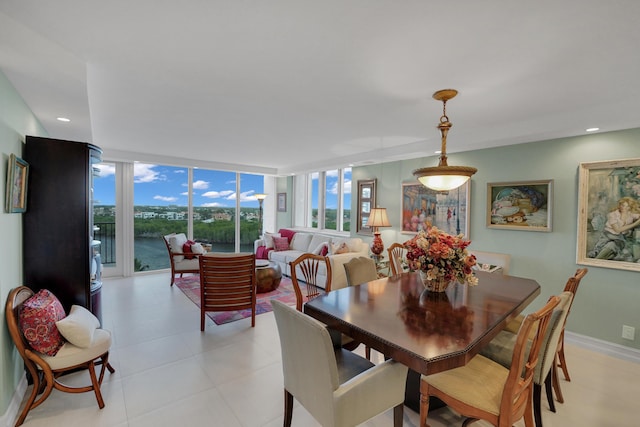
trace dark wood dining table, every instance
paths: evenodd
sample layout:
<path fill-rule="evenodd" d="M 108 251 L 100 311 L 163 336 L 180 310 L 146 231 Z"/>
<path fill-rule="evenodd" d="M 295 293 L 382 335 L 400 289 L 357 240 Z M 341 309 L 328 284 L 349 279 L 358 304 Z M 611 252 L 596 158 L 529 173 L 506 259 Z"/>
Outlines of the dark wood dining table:
<path fill-rule="evenodd" d="M 540 286 L 535 280 L 478 271 L 478 286 L 471 286 L 459 284 L 451 285 L 442 293 L 426 291 L 419 274 L 411 272 L 367 282 L 362 284 L 332 291 L 304 304 L 304 312 L 314 318 L 395 360 L 406 365 L 419 374 L 431 374 L 458 367 L 463 366 L 499 333 L 509 321 L 515 317 L 540 294 Z"/>

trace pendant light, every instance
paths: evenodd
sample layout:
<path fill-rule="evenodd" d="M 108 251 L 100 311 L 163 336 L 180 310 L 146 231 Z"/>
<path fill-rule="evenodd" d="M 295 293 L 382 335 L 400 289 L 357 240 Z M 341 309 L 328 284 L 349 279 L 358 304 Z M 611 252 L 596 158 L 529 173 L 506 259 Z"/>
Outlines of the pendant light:
<path fill-rule="evenodd" d="M 443 113 L 437 126 L 440 130 L 442 139 L 441 146 L 441 153 L 438 166 L 417 169 L 413 171 L 413 175 L 425 186 L 437 191 L 448 191 L 457 188 L 469 180 L 471 176 L 477 172 L 476 168 L 464 166 L 450 166 L 447 164 L 446 145 L 446 140 L 448 132 L 452 125 L 446 114 L 446 102 L 456 96 L 458 92 L 454 89 L 444 89 L 434 93 L 432 98 L 443 102 Z"/>

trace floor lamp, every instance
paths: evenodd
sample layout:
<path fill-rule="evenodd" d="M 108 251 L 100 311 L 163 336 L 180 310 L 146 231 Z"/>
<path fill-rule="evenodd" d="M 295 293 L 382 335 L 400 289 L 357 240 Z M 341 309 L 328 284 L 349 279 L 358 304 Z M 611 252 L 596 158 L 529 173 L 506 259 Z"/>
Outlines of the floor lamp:
<path fill-rule="evenodd" d="M 263 202 L 264 200 L 267 196 L 267 194 L 259 193 L 260 194 L 255 194 L 255 196 L 259 203 L 259 237 L 261 237 L 263 233 Z"/>

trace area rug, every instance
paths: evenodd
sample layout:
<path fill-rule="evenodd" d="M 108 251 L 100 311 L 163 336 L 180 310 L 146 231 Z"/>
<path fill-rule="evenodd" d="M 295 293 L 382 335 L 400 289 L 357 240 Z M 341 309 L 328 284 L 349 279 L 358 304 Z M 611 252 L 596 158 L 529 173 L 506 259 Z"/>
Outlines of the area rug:
<path fill-rule="evenodd" d="M 283 302 L 288 305 L 295 306 L 296 302 L 295 294 L 291 280 L 287 277 L 283 276 L 279 287 L 275 290 L 271 292 L 257 294 L 256 303 L 256 315 L 266 313 L 272 311 L 271 300 L 276 299 Z M 191 275 L 175 279 L 175 285 L 192 301 L 200 308 L 200 288 L 199 275 Z M 243 319 L 251 316 L 251 309 L 221 312 L 207 312 L 206 315 L 219 325 Z"/>

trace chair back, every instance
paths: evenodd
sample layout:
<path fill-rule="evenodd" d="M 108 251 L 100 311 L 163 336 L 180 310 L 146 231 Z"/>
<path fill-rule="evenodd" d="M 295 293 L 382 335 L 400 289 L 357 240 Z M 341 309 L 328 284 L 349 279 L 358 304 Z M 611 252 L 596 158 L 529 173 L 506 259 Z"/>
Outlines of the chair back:
<path fill-rule="evenodd" d="M 332 394 L 339 386 L 339 377 L 334 348 L 326 325 L 297 310 L 277 300 L 271 301 L 280 339 L 284 380 L 284 388 L 296 397 L 299 402 L 312 413 L 323 412 L 331 413 L 333 409 Z"/>
<path fill-rule="evenodd" d="M 19 327 L 19 314 L 20 306 L 28 299 L 35 294 L 29 287 L 21 286 L 11 290 L 8 295 L 5 308 L 5 312 L 8 330 L 13 341 L 29 372 L 33 375 L 37 373 L 37 366 L 26 356 L 25 351 L 28 349 L 33 352 L 30 346 Z"/>
<path fill-rule="evenodd" d="M 204 330 L 204 313 L 208 311 L 232 311 L 246 309 L 252 309 L 252 328 L 255 324 L 256 290 L 255 267 L 255 253 L 226 253 L 210 252 L 199 257 L 201 293 L 201 330 Z"/>
<path fill-rule="evenodd" d="M 404 257 L 406 252 L 406 248 L 402 244 L 398 243 L 394 243 L 389 246 L 388 251 L 389 260 L 390 266 L 390 271 L 392 276 L 401 274 L 403 271 L 402 264 L 402 260 Z"/>
<path fill-rule="evenodd" d="M 344 264 L 348 286 L 352 286 L 378 279 L 378 275 L 376 265 L 373 259 L 365 257 L 357 257 Z"/>
<path fill-rule="evenodd" d="M 557 296 L 560 301 L 554 310 L 550 319 L 549 324 L 541 345 L 539 352 L 539 361 L 535 368 L 534 379 L 534 384 L 543 384 L 548 373 L 553 365 L 561 336 L 561 334 L 573 296 L 572 292 L 566 291 Z"/>
<path fill-rule="evenodd" d="M 510 414 L 510 419 L 515 421 L 523 417 L 532 400 L 534 371 L 539 361 L 539 352 L 550 322 L 551 317 L 554 310 L 560 302 L 560 298 L 552 296 L 544 307 L 534 313 L 527 315 L 522 323 L 516 339 L 510 369 L 504 389 L 500 406 L 501 417 Z M 530 348 L 527 344 L 532 336 Z"/>
<path fill-rule="evenodd" d="M 331 291 L 331 279 L 332 275 L 330 262 L 328 257 L 308 253 L 304 253 L 295 260 L 290 262 L 291 278 L 296 297 L 296 307 L 298 311 L 302 311 L 303 302 L 308 301 L 320 295 L 321 288 L 318 285 L 320 267 L 324 265 L 326 273 L 326 281 L 324 291 L 327 293 Z M 300 281 L 305 283 L 306 295 L 303 295 Z"/>
<path fill-rule="evenodd" d="M 491 252 L 478 251 L 474 250 L 469 250 L 470 253 L 476 257 L 476 262 L 479 268 L 482 269 L 482 265 L 492 265 L 501 267 L 503 275 L 509 275 L 510 260 L 511 256 L 507 254 Z"/>

